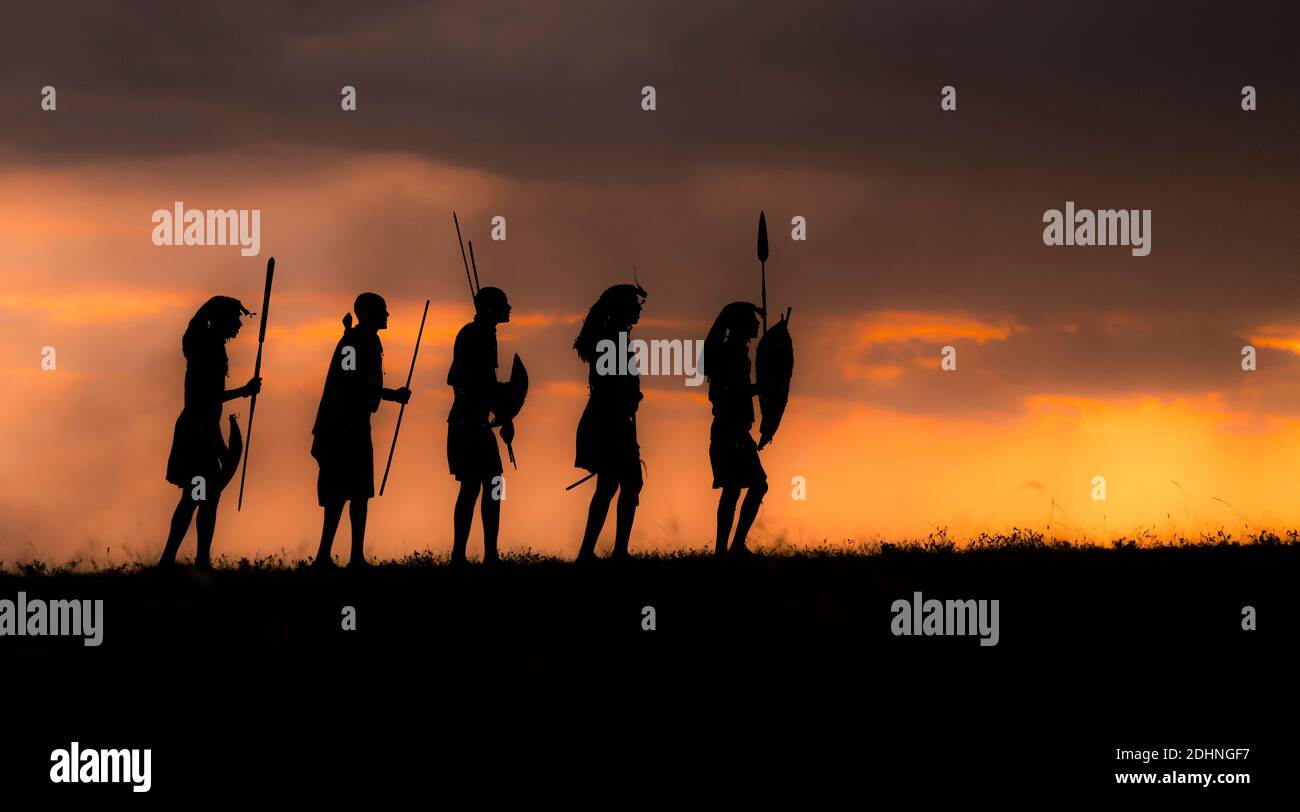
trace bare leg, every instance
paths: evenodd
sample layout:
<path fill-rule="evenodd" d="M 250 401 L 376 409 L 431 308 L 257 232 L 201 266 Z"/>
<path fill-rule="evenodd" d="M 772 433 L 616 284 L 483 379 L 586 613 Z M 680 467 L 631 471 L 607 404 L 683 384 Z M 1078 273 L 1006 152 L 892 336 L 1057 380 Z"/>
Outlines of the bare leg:
<path fill-rule="evenodd" d="M 460 487 L 453 514 L 454 532 L 451 560 L 453 564 L 465 562 L 468 539 L 472 525 L 474 507 L 477 500 L 481 482 L 466 480 L 461 482 Z"/>
<path fill-rule="evenodd" d="M 769 488 L 765 480 L 750 487 L 741 506 L 736 526 L 735 537 L 732 548 L 732 552 L 748 552 L 745 543 L 747 535 L 755 520 L 763 498 Z"/>
<path fill-rule="evenodd" d="M 620 488 L 616 511 L 616 530 L 614 546 L 612 555 L 616 558 L 626 558 L 629 553 L 629 542 L 638 502 L 640 488 L 631 489 L 625 485 Z"/>
<path fill-rule="evenodd" d="M 721 491 L 717 512 L 717 529 L 715 555 L 723 555 L 726 551 L 729 538 L 735 516 L 736 507 L 740 496 L 740 489 L 735 487 L 724 487 Z"/>
<path fill-rule="evenodd" d="M 589 508 L 588 518 L 583 539 L 578 556 L 578 561 L 586 561 L 595 558 L 595 547 L 607 515 L 610 504 L 618 487 L 617 479 L 604 475 L 598 475 L 595 490 Z"/>
<path fill-rule="evenodd" d="M 190 526 L 197 503 L 190 498 L 188 490 L 182 489 L 179 503 L 175 509 L 171 520 L 169 534 L 159 565 L 164 566 L 174 564 L 180 546 Z"/>
<path fill-rule="evenodd" d="M 492 498 L 493 488 L 492 482 L 483 482 L 483 496 L 480 507 L 484 536 L 484 564 L 494 563 L 499 559 L 497 547 L 500 519 L 500 500 Z"/>
<path fill-rule="evenodd" d="M 367 565 L 364 555 L 364 541 L 368 508 L 368 499 L 352 499 L 349 505 L 349 510 L 352 538 L 352 551 L 348 567 L 361 567 Z"/>
<path fill-rule="evenodd" d="M 201 569 L 211 569 L 210 554 L 215 528 L 217 512 L 220 496 L 219 492 L 199 504 L 196 524 L 197 530 L 197 544 L 195 566 Z"/>
<path fill-rule="evenodd" d="M 332 565 L 331 549 L 334 539 L 343 511 L 343 500 L 325 506 L 320 546 L 312 565 L 322 567 Z"/>

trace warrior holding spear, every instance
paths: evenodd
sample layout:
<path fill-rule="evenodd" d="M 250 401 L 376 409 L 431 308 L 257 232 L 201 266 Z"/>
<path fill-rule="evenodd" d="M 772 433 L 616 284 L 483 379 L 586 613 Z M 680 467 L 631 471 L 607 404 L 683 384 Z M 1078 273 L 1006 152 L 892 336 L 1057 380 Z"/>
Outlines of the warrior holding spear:
<path fill-rule="evenodd" d="M 320 547 L 313 562 L 313 567 L 328 568 L 335 566 L 331 556 L 331 549 L 345 502 L 349 504 L 352 544 L 349 569 L 367 566 L 364 556 L 364 540 L 369 500 L 375 496 L 373 452 L 370 417 L 384 400 L 406 405 L 411 395 L 409 387 L 394 389 L 383 387 L 382 345 L 377 332 L 387 328 L 389 315 L 385 300 L 375 292 L 359 294 L 354 303 L 357 322 L 355 327 L 350 313 L 343 317 L 344 332 L 332 354 L 313 430 L 312 456 L 319 462 L 318 502 L 324 510 Z"/>
<path fill-rule="evenodd" d="M 475 309 L 475 317 L 461 328 L 456 337 L 447 381 L 455 396 L 448 416 L 447 455 L 450 473 L 459 481 L 459 490 L 453 513 L 452 565 L 464 565 L 476 501 L 483 495 L 480 508 L 484 537 L 484 565 L 493 565 L 499 561 L 498 546 L 501 500 L 504 496 L 503 466 L 493 427 L 498 427 L 514 464 L 513 442 L 515 431 L 513 420 L 522 407 L 527 391 L 527 373 L 518 355 L 514 356 L 510 381 L 500 382 L 496 377 L 498 362 L 497 325 L 509 322 L 511 307 L 503 290 L 495 287 L 478 287 L 476 261 L 471 279 L 469 262 L 465 269 Z M 453 214 L 459 237 L 459 222 Z M 470 260 L 474 249 L 470 241 Z"/>
<path fill-rule="evenodd" d="M 724 556 L 728 551 L 727 544 L 742 488 L 747 490 L 729 553 L 738 556 L 747 555 L 746 538 L 768 489 L 767 476 L 759 460 L 758 447 L 750 432 L 755 419 L 753 400 L 758 391 L 750 378 L 749 342 L 758 336 L 761 308 L 749 302 L 734 302 L 723 308 L 706 337 L 703 358 L 703 370 L 709 382 L 709 399 L 712 405 L 713 420 L 710 432 L 709 456 L 713 474 L 713 489 L 722 489 L 717 511 L 716 556 Z"/>
<path fill-rule="evenodd" d="M 793 365 L 793 351 L 788 329 L 789 310 L 771 330 L 767 329 L 765 262 L 769 256 L 765 216 L 761 212 L 757 247 L 761 268 L 762 307 L 748 302 L 733 302 L 722 309 L 706 337 L 702 368 L 709 381 L 709 396 L 713 415 L 709 450 L 714 489 L 721 489 L 717 515 L 716 555 L 746 556 L 751 553 L 745 542 L 768 488 L 767 477 L 759 459 L 759 452 L 771 442 L 786 408 Z M 757 382 L 750 380 L 749 342 L 758 336 L 760 315 L 764 334 L 756 350 Z M 750 431 L 756 419 L 752 399 L 758 395 L 762 412 L 760 442 L 756 443 Z M 741 490 L 747 491 L 737 519 L 736 512 Z M 727 547 L 734 520 L 735 536 Z"/>
<path fill-rule="evenodd" d="M 181 488 L 180 500 L 173 514 L 168 538 L 159 565 L 172 565 L 197 509 L 197 547 L 195 565 L 201 569 L 210 569 L 210 553 L 221 492 L 234 476 L 242 451 L 242 438 L 234 415 L 230 416 L 230 442 L 228 447 L 222 437 L 220 422 L 224 401 L 256 395 L 261 389 L 262 379 L 254 375 L 244 386 L 229 390 L 224 388 L 229 366 L 224 344 L 239 334 L 242 315 L 252 315 L 239 300 L 225 296 L 214 296 L 202 305 L 188 324 L 181 343 L 186 362 L 184 386 L 184 407 L 175 424 L 173 441 L 167 465 L 167 481 Z"/>

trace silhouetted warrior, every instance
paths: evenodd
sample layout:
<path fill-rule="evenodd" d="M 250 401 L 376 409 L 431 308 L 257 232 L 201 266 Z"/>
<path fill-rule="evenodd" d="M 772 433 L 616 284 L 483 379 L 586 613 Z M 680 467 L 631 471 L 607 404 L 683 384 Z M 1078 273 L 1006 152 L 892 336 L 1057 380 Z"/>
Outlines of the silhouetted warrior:
<path fill-rule="evenodd" d="M 231 390 L 224 389 L 229 366 L 224 344 L 241 330 L 241 316 L 251 314 L 237 299 L 215 295 L 201 307 L 190 321 L 182 339 L 182 350 L 187 362 L 184 384 L 184 407 L 175 424 L 173 441 L 167 464 L 166 480 L 181 488 L 180 500 L 173 514 L 169 534 L 159 566 L 174 564 L 179 547 L 198 508 L 196 567 L 210 569 L 210 553 L 220 495 L 235 473 L 242 449 L 241 436 L 234 416 L 230 416 L 230 446 L 226 446 L 221 434 L 220 421 L 224 401 L 249 396 L 260 391 L 262 379 L 254 377 L 244 386 Z"/>
<path fill-rule="evenodd" d="M 475 504 L 482 490 L 481 514 L 484 534 L 484 564 L 498 562 L 497 544 L 500 518 L 499 481 L 503 468 L 493 426 L 500 426 L 502 439 L 509 443 L 515 437 L 512 420 L 500 421 L 493 409 L 498 387 L 496 372 L 498 365 L 496 326 L 509 321 L 511 309 L 503 290 L 493 287 L 482 287 L 475 296 L 475 317 L 460 330 L 455 340 L 452 363 L 446 381 L 453 388 L 454 398 L 448 417 L 447 455 L 450 472 L 461 483 L 453 514 L 454 533 L 451 563 L 466 563 L 466 552 Z"/>
<path fill-rule="evenodd" d="M 378 408 L 381 400 L 406 403 L 412 393 L 406 387 L 391 389 L 383 387 L 382 355 L 383 349 L 377 331 L 388 328 L 388 314 L 385 300 L 376 293 L 361 293 L 353 305 L 359 323 L 353 328 L 351 314 L 343 318 L 345 330 L 334 351 L 328 371 L 313 431 L 312 455 L 319 463 L 318 502 L 325 509 L 320 546 L 312 566 L 332 567 L 331 549 L 345 501 L 350 504 L 352 547 L 349 567 L 365 567 L 364 540 L 368 503 L 375 493 L 370 417 Z"/>
<path fill-rule="evenodd" d="M 589 399 L 577 428 L 576 466 L 587 470 L 596 476 L 596 488 L 591 501 L 584 536 L 577 559 L 584 564 L 595 559 L 595 548 L 615 492 L 619 494 L 616 510 L 616 530 L 612 558 L 627 559 L 629 540 L 643 482 L 636 428 L 636 413 L 642 396 L 638 374 L 630 374 L 634 368 L 631 350 L 612 370 L 603 369 L 598 360 L 609 346 L 601 343 L 609 340 L 615 349 L 630 346 L 630 337 L 620 344 L 619 333 L 629 333 L 638 320 L 647 294 L 639 285 L 620 284 L 607 289 L 591 308 L 574 343 L 578 356 L 589 365 Z M 619 370 L 627 370 L 629 374 L 618 374 Z"/>
<path fill-rule="evenodd" d="M 709 452 L 713 475 L 713 488 L 722 490 L 717 513 L 716 556 L 725 554 L 741 489 L 748 489 L 741 507 L 730 552 L 736 555 L 750 554 L 745 542 L 768 487 L 766 474 L 759 461 L 758 447 L 750 433 L 755 417 L 752 398 L 759 392 L 750 377 L 749 342 L 758 335 L 760 309 L 751 303 L 737 302 L 724 306 L 706 337 L 703 359 L 704 374 L 709 378 L 709 399 L 712 404 L 713 422 L 711 427 Z"/>

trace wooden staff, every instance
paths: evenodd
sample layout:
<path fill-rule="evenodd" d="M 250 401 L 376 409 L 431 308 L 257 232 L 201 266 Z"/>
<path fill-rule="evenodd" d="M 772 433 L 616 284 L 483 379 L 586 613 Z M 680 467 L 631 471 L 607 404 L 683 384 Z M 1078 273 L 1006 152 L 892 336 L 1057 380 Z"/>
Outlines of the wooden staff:
<path fill-rule="evenodd" d="M 392 462 L 406 404 L 402 403 L 400 408 L 390 449 L 380 489 L 379 496 L 383 495 Z M 412 380 L 422 336 L 422 332 L 424 328 L 430 301 L 426 299 L 423 315 L 417 335 L 417 339 L 405 388 L 409 391 Z"/>
<path fill-rule="evenodd" d="M 264 294 L 259 331 L 258 348 L 255 362 L 254 379 L 260 377 L 260 367 L 262 361 L 267 322 L 269 314 L 269 302 L 271 294 L 275 261 L 272 257 L 268 259 L 265 282 Z M 256 391 L 250 398 L 250 410 L 247 437 L 245 441 L 245 446 L 237 511 L 242 510 L 242 501 L 248 464 L 248 459 L 251 454 L 251 442 L 253 434 L 253 423 L 257 398 Z"/>

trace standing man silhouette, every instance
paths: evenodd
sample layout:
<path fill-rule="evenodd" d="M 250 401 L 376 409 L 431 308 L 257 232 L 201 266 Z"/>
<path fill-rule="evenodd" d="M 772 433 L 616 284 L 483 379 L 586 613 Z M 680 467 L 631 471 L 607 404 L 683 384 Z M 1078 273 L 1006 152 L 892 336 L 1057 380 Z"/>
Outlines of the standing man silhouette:
<path fill-rule="evenodd" d="M 573 345 L 580 359 L 589 365 L 589 399 L 577 427 L 575 466 L 587 470 L 596 476 L 596 487 L 591 501 L 584 535 L 577 558 L 580 564 L 595 560 L 595 548 L 614 495 L 618 493 L 615 539 L 611 559 L 628 559 L 629 540 L 643 482 L 636 428 L 636 413 L 642 398 L 639 377 L 635 372 L 631 352 L 611 366 L 597 362 L 612 349 L 630 346 L 629 332 L 639 319 L 647 293 L 638 285 L 621 284 L 608 288 L 592 306 Z"/>
<path fill-rule="evenodd" d="M 749 302 L 734 302 L 723 308 L 706 337 L 703 359 L 704 373 L 709 381 L 709 399 L 712 404 L 713 421 L 711 426 L 709 453 L 713 476 L 713 489 L 722 489 L 717 514 L 716 556 L 724 556 L 728 551 L 727 544 L 741 490 L 748 489 L 741 507 L 730 552 L 734 556 L 750 555 L 746 539 L 768 488 L 766 474 L 759 460 L 758 447 L 750 432 L 755 416 L 752 399 L 759 392 L 750 377 L 749 342 L 758 335 L 760 308 Z"/>
<path fill-rule="evenodd" d="M 224 402 L 260 392 L 261 377 L 251 378 L 246 385 L 232 390 L 224 389 L 229 367 L 225 344 L 240 332 L 242 315 L 251 315 L 238 299 L 215 295 L 202 305 L 188 324 L 182 339 L 182 350 L 187 362 L 184 383 L 184 407 L 175 424 L 173 442 L 167 464 L 166 480 L 181 488 L 180 500 L 174 511 L 168 538 L 158 566 L 172 566 L 197 508 L 197 543 L 195 565 L 201 569 L 210 569 L 210 554 L 220 494 L 236 472 L 242 448 L 241 436 L 234 416 L 230 416 L 230 446 L 225 445 L 221 434 L 220 419 Z"/>
<path fill-rule="evenodd" d="M 382 347 L 377 331 L 387 328 L 389 315 L 385 300 L 377 294 L 366 292 L 356 298 L 354 308 L 358 321 L 354 328 L 350 314 L 343 319 L 345 330 L 334 351 L 327 374 L 313 431 L 312 456 L 319 462 L 318 501 L 324 512 L 320 547 L 313 563 L 313 567 L 334 567 L 331 550 L 345 502 L 349 504 L 352 539 L 350 569 L 367 566 L 364 555 L 364 539 L 369 500 L 375 495 L 374 466 L 370 419 L 382 400 L 406 404 L 412 394 L 408 388 L 383 388 Z"/>
<path fill-rule="evenodd" d="M 500 426 L 502 439 L 508 443 L 513 441 L 515 429 L 512 420 L 488 419 L 491 412 L 495 419 L 494 400 L 499 385 L 496 376 L 498 357 L 496 326 L 509 321 L 511 309 L 504 291 L 494 287 L 482 287 L 475 294 L 475 317 L 457 333 L 447 384 L 453 388 L 454 398 L 448 417 L 447 455 L 450 472 L 461 484 L 453 512 L 453 543 L 451 561 L 453 565 L 464 564 L 475 504 L 482 491 L 481 513 L 484 536 L 484 565 L 490 565 L 499 561 L 497 546 L 500 518 L 499 478 L 504 472 L 493 426 Z"/>

